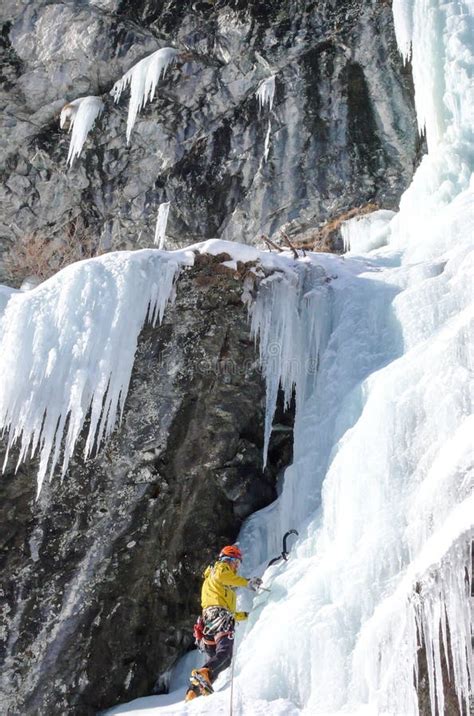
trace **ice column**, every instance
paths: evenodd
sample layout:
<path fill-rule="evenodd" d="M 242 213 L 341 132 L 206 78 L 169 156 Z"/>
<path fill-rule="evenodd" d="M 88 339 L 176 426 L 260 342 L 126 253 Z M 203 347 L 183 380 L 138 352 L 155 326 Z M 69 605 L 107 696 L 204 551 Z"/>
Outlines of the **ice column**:
<path fill-rule="evenodd" d="M 170 202 L 167 202 L 160 204 L 158 211 L 155 231 L 154 242 L 158 247 L 159 249 L 163 249 L 166 235 L 166 230 L 170 206 Z"/>
<path fill-rule="evenodd" d="M 273 75 L 262 81 L 257 89 L 256 96 L 258 100 L 260 110 L 263 110 L 267 105 L 270 114 L 271 113 L 273 105 L 275 89 L 275 75 Z M 271 129 L 271 120 L 269 117 L 268 125 L 265 137 L 264 148 L 264 161 L 267 162 L 270 145 Z"/>
<path fill-rule="evenodd" d="M 294 389 L 296 393 L 297 406 L 305 400 L 308 384 L 315 379 L 316 369 L 325 319 L 325 311 L 322 305 L 326 297 L 327 287 L 324 270 L 317 266 L 303 263 L 294 265 L 294 270 L 283 272 L 275 272 L 260 282 L 257 299 L 250 309 L 252 334 L 258 339 L 260 360 L 266 384 L 266 404 L 264 450 L 264 462 L 266 463 L 269 442 L 279 389 L 281 385 L 286 406 L 290 403 Z"/>

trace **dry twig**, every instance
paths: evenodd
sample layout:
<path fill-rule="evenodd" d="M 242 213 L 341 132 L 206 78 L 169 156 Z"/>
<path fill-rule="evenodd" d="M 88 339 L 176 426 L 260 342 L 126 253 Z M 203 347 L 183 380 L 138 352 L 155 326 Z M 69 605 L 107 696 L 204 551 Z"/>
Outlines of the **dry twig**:
<path fill-rule="evenodd" d="M 299 257 L 298 253 L 297 251 L 291 242 L 289 238 L 286 233 L 282 230 L 280 230 L 281 235 L 283 239 L 288 246 L 291 250 L 296 261 Z"/>
<path fill-rule="evenodd" d="M 103 253 L 97 240 L 79 218 L 68 222 L 56 236 L 50 237 L 40 232 L 32 232 L 18 237 L 3 256 L 4 270 L 10 282 L 15 285 L 20 285 L 27 277 L 34 276 L 42 281 L 48 278 L 66 266 L 77 261 L 99 255 Z"/>
<path fill-rule="evenodd" d="M 269 246 L 270 250 L 273 248 L 278 252 L 282 252 L 284 250 L 283 249 L 272 241 L 265 235 L 261 235 L 261 240 L 262 240 Z"/>

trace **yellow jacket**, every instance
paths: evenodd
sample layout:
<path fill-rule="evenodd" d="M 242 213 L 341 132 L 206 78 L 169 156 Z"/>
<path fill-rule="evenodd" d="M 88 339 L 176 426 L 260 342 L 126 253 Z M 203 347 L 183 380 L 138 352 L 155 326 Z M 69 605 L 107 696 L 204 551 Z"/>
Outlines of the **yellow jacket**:
<path fill-rule="evenodd" d="M 246 587 L 249 581 L 247 578 L 237 575 L 226 562 L 217 561 L 214 565 L 207 567 L 204 573 L 204 581 L 201 594 L 201 604 L 203 609 L 213 606 L 225 607 L 233 614 L 235 619 L 238 621 L 248 618 L 246 612 L 236 612 L 236 595 L 234 589 L 237 587 Z"/>

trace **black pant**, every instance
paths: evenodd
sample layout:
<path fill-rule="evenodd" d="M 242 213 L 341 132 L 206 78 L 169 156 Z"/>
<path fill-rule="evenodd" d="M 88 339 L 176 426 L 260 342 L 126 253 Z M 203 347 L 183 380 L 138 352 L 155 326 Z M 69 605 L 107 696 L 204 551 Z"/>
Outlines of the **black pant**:
<path fill-rule="evenodd" d="M 205 651 L 208 657 L 209 657 L 203 667 L 211 670 L 211 680 L 214 681 L 221 672 L 230 666 L 232 659 L 234 641 L 232 633 L 232 639 L 228 636 L 224 636 L 219 639 L 215 645 L 205 645 Z"/>

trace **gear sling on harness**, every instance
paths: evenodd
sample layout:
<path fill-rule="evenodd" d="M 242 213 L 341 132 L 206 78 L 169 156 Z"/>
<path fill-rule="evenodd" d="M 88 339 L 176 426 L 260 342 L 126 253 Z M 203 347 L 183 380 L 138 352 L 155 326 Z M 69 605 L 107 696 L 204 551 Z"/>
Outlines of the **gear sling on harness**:
<path fill-rule="evenodd" d="M 205 666 L 211 670 L 213 681 L 218 674 L 229 666 L 231 662 L 234 637 L 235 623 L 233 615 L 226 609 L 222 607 L 209 607 L 204 609 L 202 617 L 198 618 L 194 626 L 193 633 L 197 644 L 200 650 L 206 653 L 208 659 Z"/>
<path fill-rule="evenodd" d="M 197 646 L 204 652 L 206 646 L 214 646 L 219 642 L 221 638 L 226 637 L 233 639 L 235 627 L 235 621 L 231 613 L 223 607 L 209 607 L 203 610 L 203 615 L 198 618 L 193 628 L 193 633 L 195 640 Z"/>

